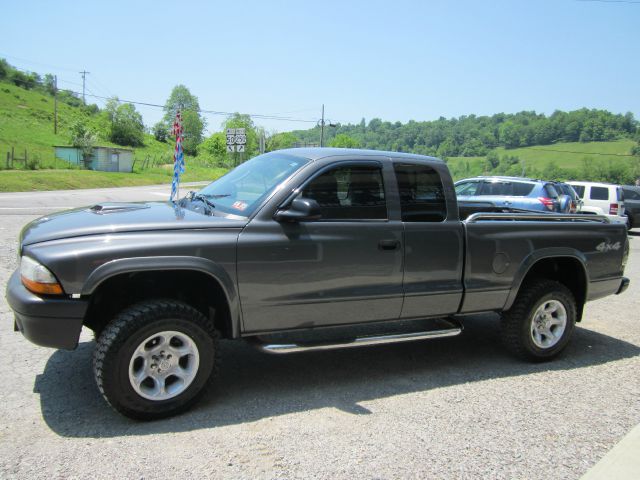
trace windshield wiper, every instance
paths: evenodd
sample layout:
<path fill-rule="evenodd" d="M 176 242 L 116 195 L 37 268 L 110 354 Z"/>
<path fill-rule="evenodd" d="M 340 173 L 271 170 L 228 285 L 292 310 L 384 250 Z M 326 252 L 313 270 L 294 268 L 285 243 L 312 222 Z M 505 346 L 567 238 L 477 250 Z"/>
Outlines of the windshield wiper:
<path fill-rule="evenodd" d="M 191 201 L 198 200 L 205 204 L 207 206 L 212 209 L 216 208 L 214 203 L 209 199 L 207 195 L 197 193 L 193 192 L 189 192 L 188 196 L 186 197 Z"/>

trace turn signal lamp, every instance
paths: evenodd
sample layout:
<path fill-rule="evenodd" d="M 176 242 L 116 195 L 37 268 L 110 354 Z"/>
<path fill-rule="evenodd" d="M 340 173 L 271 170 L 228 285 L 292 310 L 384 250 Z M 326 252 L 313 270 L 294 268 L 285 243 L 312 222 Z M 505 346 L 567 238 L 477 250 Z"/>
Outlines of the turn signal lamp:
<path fill-rule="evenodd" d="M 55 277 L 46 267 L 29 257 L 23 256 L 21 260 L 20 268 L 21 280 L 24 286 L 33 293 L 48 295 L 61 295 L 65 293 Z"/>

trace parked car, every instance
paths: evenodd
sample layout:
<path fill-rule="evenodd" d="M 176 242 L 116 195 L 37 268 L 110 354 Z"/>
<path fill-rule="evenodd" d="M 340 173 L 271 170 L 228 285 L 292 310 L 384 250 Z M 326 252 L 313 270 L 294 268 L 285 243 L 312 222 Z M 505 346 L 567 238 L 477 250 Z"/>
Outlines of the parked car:
<path fill-rule="evenodd" d="M 627 224 L 627 218 L 625 214 L 624 192 L 620 186 L 612 184 L 593 182 L 569 181 L 568 184 L 571 185 L 581 198 L 583 202 L 581 213 L 586 214 L 592 214 L 605 215 L 614 223 L 622 223 Z"/>
<path fill-rule="evenodd" d="M 566 195 L 571 199 L 568 203 L 568 208 L 566 213 L 580 213 L 583 203 L 581 199 L 572 186 L 566 183 L 560 182 L 555 182 L 555 186 L 557 191 Z"/>
<path fill-rule="evenodd" d="M 553 359 L 566 347 L 588 301 L 625 291 L 630 281 L 623 276 L 629 249 L 626 227 L 609 223 L 606 218 L 534 213 L 475 213 L 461 222 L 450 173 L 442 160 L 417 155 L 352 149 L 300 148 L 272 152 L 250 159 L 200 191 L 175 202 L 108 203 L 47 215 L 28 224 L 20 234 L 20 265 L 7 284 L 7 300 L 15 315 L 15 328 L 35 344 L 56 348 L 75 349 L 83 326 L 94 330 L 97 340 L 93 358 L 94 378 L 105 400 L 121 414 L 140 419 L 158 418 L 182 412 L 195 402 L 220 366 L 219 339 L 246 340 L 267 353 L 288 353 L 427 339 L 461 334 L 462 326 L 452 315 L 485 312 L 502 312 L 501 332 L 505 347 L 514 355 L 534 362 Z M 508 180 L 511 189 L 521 191 L 552 187 L 549 183 Z"/>
<path fill-rule="evenodd" d="M 640 227 L 640 186 L 621 186 L 624 194 L 625 210 L 628 220 L 629 229 L 633 228 Z"/>
<path fill-rule="evenodd" d="M 553 182 L 517 177 L 493 176 L 482 176 L 461 180 L 455 183 L 456 194 L 460 202 L 489 202 L 498 207 L 505 207 L 515 209 L 549 212 L 567 213 L 569 209 L 570 198 L 563 193 L 559 193 Z"/>

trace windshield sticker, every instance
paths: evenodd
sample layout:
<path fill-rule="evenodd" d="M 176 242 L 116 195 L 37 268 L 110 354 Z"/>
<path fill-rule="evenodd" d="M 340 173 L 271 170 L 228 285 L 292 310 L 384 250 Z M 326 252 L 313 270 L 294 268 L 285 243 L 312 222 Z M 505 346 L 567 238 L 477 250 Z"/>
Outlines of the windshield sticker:
<path fill-rule="evenodd" d="M 247 208 L 248 204 L 242 201 L 237 201 L 232 204 L 232 208 L 234 208 L 238 210 L 243 211 Z"/>

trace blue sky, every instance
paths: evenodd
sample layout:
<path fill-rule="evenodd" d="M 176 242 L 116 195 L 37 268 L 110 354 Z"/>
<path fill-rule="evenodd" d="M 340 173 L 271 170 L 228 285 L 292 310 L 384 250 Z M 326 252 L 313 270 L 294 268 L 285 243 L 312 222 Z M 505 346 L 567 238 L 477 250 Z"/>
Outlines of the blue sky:
<path fill-rule="evenodd" d="M 345 1 L 300 2 L 286 1 L 202 2 L 177 1 L 39 2 L 22 1 L 4 3 L 0 55 L 19 68 L 59 74 L 61 88 L 81 89 L 80 70 L 88 69 L 87 86 L 95 94 L 163 104 L 175 84 L 183 83 L 198 97 L 202 109 L 288 116 L 315 121 L 324 102 L 329 120 L 345 123 L 375 118 L 392 121 L 425 120 L 463 115 L 532 110 L 549 113 L 556 109 L 602 108 L 621 113 L 630 111 L 640 118 L 640 3 L 565 0 L 405 1 Z M 256 120 L 256 124 L 278 131 L 309 127 L 314 124 Z M 139 107 L 147 124 L 153 124 L 163 113 L 158 109 Z M 210 132 L 218 129 L 224 117 L 207 116 Z"/>

